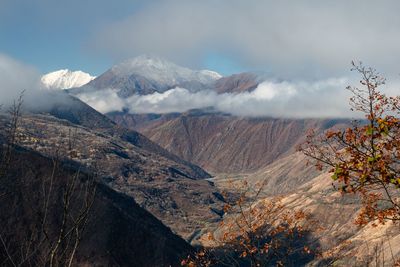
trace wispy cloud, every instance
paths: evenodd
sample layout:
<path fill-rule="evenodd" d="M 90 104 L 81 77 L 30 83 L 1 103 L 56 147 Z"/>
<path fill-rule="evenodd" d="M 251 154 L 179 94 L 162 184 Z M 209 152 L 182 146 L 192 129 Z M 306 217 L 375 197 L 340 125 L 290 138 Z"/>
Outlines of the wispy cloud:
<path fill-rule="evenodd" d="M 215 1 L 211 0 L 194 1 L 167 0 L 154 1 L 135 11 L 132 15 L 99 28 L 97 33 L 90 37 L 93 48 L 109 55 L 124 58 L 144 53 L 154 53 L 184 64 L 200 64 L 208 52 L 224 54 L 241 64 L 250 68 L 268 69 L 278 76 L 286 78 L 314 78 L 323 79 L 329 77 L 346 75 L 351 59 L 363 60 L 367 63 L 380 69 L 386 73 L 398 73 L 399 69 L 398 63 L 400 40 L 400 17 L 398 13 L 400 2 L 391 0 L 377 1 L 286 1 L 254 0 L 250 1 L 230 0 Z"/>

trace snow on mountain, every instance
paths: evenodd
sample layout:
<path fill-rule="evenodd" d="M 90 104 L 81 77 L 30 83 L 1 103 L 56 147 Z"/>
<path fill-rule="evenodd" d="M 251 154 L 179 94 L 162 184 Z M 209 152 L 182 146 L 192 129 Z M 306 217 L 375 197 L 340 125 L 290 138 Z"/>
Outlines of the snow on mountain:
<path fill-rule="evenodd" d="M 75 87 L 79 87 L 86 84 L 92 80 L 96 78 L 96 77 L 84 72 L 80 71 L 73 71 L 66 69 L 55 71 L 42 76 L 41 81 L 46 88 L 51 89 L 67 89 Z"/>
<path fill-rule="evenodd" d="M 214 80 L 214 81 L 219 79 L 223 77 L 222 75 L 214 71 L 208 70 L 201 70 L 197 72 L 201 73 L 203 75 L 208 76 Z"/>
<path fill-rule="evenodd" d="M 213 82 L 222 77 L 221 75 L 215 72 L 207 70 L 200 70 L 198 71 L 179 66 L 173 63 L 160 58 L 146 55 L 143 55 L 132 59 L 124 61 L 121 63 L 112 67 L 111 71 L 116 75 L 121 77 L 136 74 L 140 75 L 148 79 L 158 82 L 159 84 L 170 85 L 174 85 L 187 82 L 194 81 L 206 84 Z"/>

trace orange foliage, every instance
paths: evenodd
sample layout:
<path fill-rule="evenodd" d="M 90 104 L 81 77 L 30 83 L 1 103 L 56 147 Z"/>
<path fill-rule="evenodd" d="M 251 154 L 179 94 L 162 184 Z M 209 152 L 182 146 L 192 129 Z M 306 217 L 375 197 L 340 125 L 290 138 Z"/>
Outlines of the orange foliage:
<path fill-rule="evenodd" d="M 352 69 L 358 72 L 362 78 L 360 82 L 361 88 L 350 86 L 346 88 L 354 94 L 350 101 L 353 110 L 364 114 L 366 120 L 354 121 L 351 127 L 344 129 L 336 129 L 327 131 L 322 137 L 318 135 L 313 131 L 307 136 L 307 140 L 300 149 L 306 155 L 315 160 L 317 169 L 321 170 L 328 166 L 334 180 L 340 185 L 339 190 L 344 193 L 358 193 L 362 198 L 363 208 L 356 221 L 357 224 L 363 225 L 373 220 L 383 223 L 387 220 L 400 220 L 400 200 L 399 196 L 400 182 L 400 97 L 388 97 L 378 91 L 378 87 L 385 85 L 385 79 L 375 70 L 353 62 Z"/>
<path fill-rule="evenodd" d="M 233 203 L 227 203 L 224 208 L 225 213 L 224 220 L 220 225 L 219 231 L 207 234 L 207 239 L 216 244 L 215 248 L 204 249 L 195 255 L 182 261 L 182 266 L 212 266 L 220 264 L 228 266 L 240 266 L 249 264 L 252 266 L 265 266 L 270 264 L 278 266 L 285 266 L 290 260 L 291 255 L 296 254 L 298 259 L 300 254 L 306 257 L 314 253 L 310 247 L 305 245 L 306 236 L 309 228 L 316 226 L 305 211 L 289 209 L 282 204 L 279 198 L 271 199 L 260 199 L 261 187 L 257 191 L 252 191 L 253 188 L 245 183 L 243 191 Z"/>

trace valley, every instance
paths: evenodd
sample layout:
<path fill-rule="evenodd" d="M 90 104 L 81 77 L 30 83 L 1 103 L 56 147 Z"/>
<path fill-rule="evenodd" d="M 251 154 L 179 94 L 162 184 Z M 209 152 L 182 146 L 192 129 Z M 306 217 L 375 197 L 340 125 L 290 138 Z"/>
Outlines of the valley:
<path fill-rule="evenodd" d="M 314 129 L 321 133 L 332 128 L 342 128 L 349 124 L 349 120 L 300 120 L 261 118 L 236 118 L 228 115 L 197 111 L 193 111 L 183 114 L 147 115 L 111 114 L 107 115 L 119 124 L 136 129 L 171 152 L 202 167 L 214 176 L 210 179 L 221 192 L 228 192 L 232 194 L 240 194 L 251 188 L 253 193 L 262 187 L 261 192 L 257 194 L 257 202 L 268 201 L 279 197 L 285 210 L 304 210 L 311 214 L 316 230 L 311 233 L 311 240 L 306 243 L 313 244 L 320 255 L 307 264 L 311 266 L 323 266 L 335 263 L 341 265 L 345 263 L 354 266 L 362 266 L 378 255 L 375 249 L 379 248 L 381 257 L 388 257 L 380 260 L 390 261 L 391 256 L 400 253 L 400 232 L 395 225 L 390 224 L 377 227 L 357 227 L 355 223 L 360 207 L 358 198 L 354 196 L 341 196 L 326 170 L 319 173 L 301 152 L 297 152 L 298 145 L 305 141 L 307 130 Z M 203 231 L 217 236 L 224 232 L 223 228 L 212 226 Z M 208 240 L 208 234 L 204 234 L 200 241 L 207 246 L 219 245 Z M 224 216 L 224 221 L 230 221 L 229 217 Z M 253 201 L 250 195 L 249 203 Z"/>
<path fill-rule="evenodd" d="M 47 264 L 49 254 L 63 265 L 67 259 L 78 266 L 219 266 L 226 260 L 236 266 L 251 266 L 253 260 L 267 262 L 266 266 L 286 265 L 291 266 L 365 266 L 374 262 L 393 263 L 400 254 L 400 231 L 393 221 L 382 223 L 375 217 L 365 224 L 355 224 L 364 208 L 362 195 L 340 193 L 341 182 L 332 179 L 341 169 L 332 170 L 326 166 L 318 168 L 301 147 L 308 143 L 311 129 L 317 138 L 336 131 L 341 132 L 353 127 L 354 119 L 338 117 L 287 117 L 236 115 L 209 106 L 173 112 L 135 113 L 129 107 L 147 101 L 155 104 L 180 90 L 197 101 L 196 97 L 205 92 L 213 96 L 232 95 L 234 99 L 258 97 L 254 92 L 259 91 L 267 76 L 253 73 L 242 73 L 225 77 L 208 70 L 191 70 L 159 58 L 141 56 L 115 65 L 97 77 L 62 71 L 50 73 L 51 83 L 41 95 L 49 103 L 41 106 L 34 105 L 29 98 L 25 105 L 22 100 L 0 115 L 0 129 L 1 155 L 0 176 L 5 194 L 3 205 L 14 207 L 1 215 L 5 227 L 0 237 L 4 238 L 14 255 L 0 254 L 7 266 L 16 261 L 33 264 Z M 85 84 L 74 88 L 75 75 L 88 80 Z M 324 143 L 311 151 L 317 153 L 330 146 Z M 265 101 L 275 92 L 266 90 L 266 97 L 256 100 Z M 32 237 L 21 234 L 25 228 L 31 229 Z M 108 108 L 103 113 L 96 109 L 99 105 Z M 92 196 L 89 185 L 97 189 Z M 22 218 L 13 229 L 16 218 Z M 72 227 L 66 236 L 61 233 Z M 367 127 L 362 120 L 359 127 Z M 30 213 L 36 207 L 36 216 Z M 41 249 L 32 251 L 32 245 Z"/>

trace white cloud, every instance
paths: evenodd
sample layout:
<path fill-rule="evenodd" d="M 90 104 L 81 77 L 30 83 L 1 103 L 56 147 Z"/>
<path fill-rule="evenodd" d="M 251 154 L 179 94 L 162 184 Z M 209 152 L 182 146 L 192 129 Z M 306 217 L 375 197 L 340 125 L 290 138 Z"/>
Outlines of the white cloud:
<path fill-rule="evenodd" d="M 125 99 L 118 98 L 116 91 L 108 90 L 94 92 L 78 95 L 78 97 L 99 111 L 105 113 L 113 111 L 120 111 L 124 109 L 132 113 L 159 113 L 184 112 L 191 109 L 213 107 L 218 111 L 224 112 L 240 116 L 261 116 L 284 117 L 300 118 L 309 117 L 350 117 L 355 115 L 350 112 L 348 104 L 349 92 L 344 89 L 349 82 L 348 78 L 342 78 L 338 79 L 328 79 L 315 82 L 290 82 L 286 81 L 282 82 L 276 82 L 266 81 L 260 84 L 254 91 L 235 94 L 226 93 L 222 95 L 210 90 L 193 93 L 183 88 L 177 88 L 169 90 L 163 93 L 156 93 L 148 95 L 135 95 Z"/>
<path fill-rule="evenodd" d="M 116 90 L 102 90 L 81 94 L 77 97 L 103 113 L 126 110 L 132 113 L 157 113 L 184 112 L 190 109 L 212 107 L 219 111 L 241 116 L 264 116 L 301 118 L 308 117 L 350 117 L 356 115 L 349 111 L 348 100 L 351 94 L 344 88 L 349 84 L 356 84 L 357 79 L 353 75 L 346 78 L 336 78 L 324 79 L 312 82 L 295 80 L 289 81 L 266 81 L 260 84 L 254 91 L 237 94 L 218 94 L 210 89 L 193 93 L 183 88 L 175 88 L 162 93 L 157 93 L 141 96 L 137 95 L 124 99 L 119 97 Z M 0 54 L 0 104 L 7 105 L 17 98 L 21 92 L 25 90 L 24 101 L 27 108 L 45 110 L 52 107 L 56 103 L 66 100 L 65 95 L 58 92 L 51 95 L 47 90 L 41 90 L 40 77 L 39 73 L 32 67 L 22 63 L 5 55 Z M 390 95 L 399 95 L 399 89 L 400 83 L 398 79 L 386 85 L 384 92 Z"/>
<path fill-rule="evenodd" d="M 0 104 L 2 107 L 1 111 L 7 110 L 9 106 L 13 104 L 23 92 L 23 108 L 26 110 L 35 111 L 46 111 L 51 108 L 60 103 L 71 100 L 70 99 L 67 94 L 63 92 L 45 90 L 40 80 L 41 76 L 39 72 L 33 67 L 18 61 L 6 55 L 0 53 Z"/>
<path fill-rule="evenodd" d="M 119 98 L 116 92 L 110 89 L 111 90 L 104 90 L 83 94 L 78 95 L 78 96 L 82 101 L 86 103 L 100 112 L 105 113 L 111 112 L 114 111 L 121 111 L 125 108 L 126 104 L 121 98 Z"/>
<path fill-rule="evenodd" d="M 3 54 L 0 54 L 0 104 L 4 105 L 8 105 L 18 98 L 21 93 L 24 92 L 25 97 L 29 98 L 39 90 L 40 84 L 40 76 L 38 72 L 32 67 L 22 63 Z"/>

